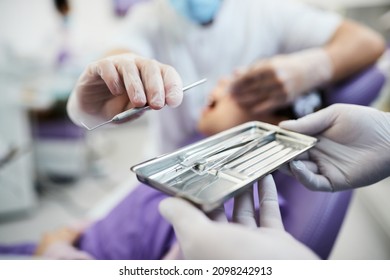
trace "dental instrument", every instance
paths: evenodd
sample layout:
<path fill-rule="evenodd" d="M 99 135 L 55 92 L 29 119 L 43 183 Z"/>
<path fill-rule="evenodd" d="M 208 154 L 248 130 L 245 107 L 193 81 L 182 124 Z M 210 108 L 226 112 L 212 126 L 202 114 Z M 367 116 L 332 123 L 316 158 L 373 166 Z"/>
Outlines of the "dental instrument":
<path fill-rule="evenodd" d="M 306 135 L 285 130 L 273 125 L 256 121 L 252 121 L 224 131 L 193 144 L 182 148 L 172 153 L 163 155 L 131 167 L 131 169 L 136 175 L 139 181 L 170 195 L 178 196 L 189 200 L 207 212 L 213 210 L 228 199 L 237 195 L 260 179 L 311 148 L 316 144 L 317 139 Z"/>
<path fill-rule="evenodd" d="M 84 127 L 85 128 L 90 131 L 110 123 L 115 123 L 131 119 L 141 114 L 145 111 L 152 109 L 148 105 L 143 107 L 137 108 L 132 108 L 116 115 L 114 117 L 107 121 L 99 124 L 93 127 L 90 127 L 86 125 L 83 121 L 79 121 Z M 205 78 L 186 86 L 182 89 L 183 91 L 184 92 L 207 81 L 207 79 Z"/>

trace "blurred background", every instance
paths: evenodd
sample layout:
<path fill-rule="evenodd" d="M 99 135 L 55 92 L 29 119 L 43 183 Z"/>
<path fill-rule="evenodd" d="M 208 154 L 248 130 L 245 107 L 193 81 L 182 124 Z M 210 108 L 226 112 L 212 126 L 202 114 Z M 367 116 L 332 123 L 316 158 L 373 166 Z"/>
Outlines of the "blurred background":
<path fill-rule="evenodd" d="M 38 240 L 44 232 L 85 219 L 95 219 L 103 215 L 131 190 L 137 180 L 130 170 L 131 166 L 144 160 L 147 147 L 147 120 L 143 118 L 116 128 L 89 132 L 73 125 L 66 115 L 66 101 L 79 75 L 88 63 L 102 56 L 111 35 L 122 22 L 126 13 L 139 2 L 148 0 L 97 0 L 93 1 L 79 0 L 60 1 L 48 0 L 0 0 L 0 224 L 0 243 L 5 244 Z M 390 196 L 390 179 L 371 187 L 356 191 L 341 232 L 331 256 L 334 259 L 390 259 L 390 207 L 387 200 Z M 390 0 L 300 0 L 325 9 L 330 9 L 369 26 L 379 32 L 390 42 Z M 388 81 L 373 106 L 390 111 L 390 87 Z M 390 77 L 389 68 L 390 56 L 388 51 L 378 63 Z"/>

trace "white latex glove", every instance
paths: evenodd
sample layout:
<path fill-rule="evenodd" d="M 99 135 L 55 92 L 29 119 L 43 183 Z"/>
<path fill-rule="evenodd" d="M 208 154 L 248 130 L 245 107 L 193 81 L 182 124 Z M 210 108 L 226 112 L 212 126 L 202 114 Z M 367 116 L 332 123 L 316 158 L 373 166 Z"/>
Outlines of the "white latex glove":
<path fill-rule="evenodd" d="M 260 216 L 260 221 L 256 221 L 253 199 L 253 193 L 251 188 L 239 197 L 236 197 L 233 215 L 234 223 L 228 223 L 224 211 L 213 212 L 214 222 L 201 211 L 186 201 L 178 198 L 168 198 L 160 203 L 160 212 L 173 226 L 185 259 L 313 259 L 318 257 L 312 251 L 300 243 L 284 230 L 281 218 L 275 185 L 272 176 L 266 176 L 259 184 Z"/>
<path fill-rule="evenodd" d="M 174 68 L 156 61 L 128 53 L 105 58 L 90 64 L 81 75 L 69 99 L 67 108 L 69 116 L 75 124 L 80 124 L 81 121 L 88 125 L 93 126 L 111 118 L 115 115 L 121 112 L 134 107 L 141 107 L 147 104 L 154 109 L 160 109 L 166 104 L 173 107 L 177 106 L 181 103 L 183 94 L 182 89 L 182 82 L 180 77 Z"/>
<path fill-rule="evenodd" d="M 254 115 L 259 115 L 271 113 L 277 109 L 288 106 L 304 93 L 316 87 L 323 85 L 331 80 L 333 73 L 333 68 L 332 63 L 326 51 L 320 48 L 316 48 L 287 55 L 281 55 L 265 60 L 256 63 L 247 69 L 237 71 L 232 86 L 231 91 L 238 103 L 240 105 Z"/>
<path fill-rule="evenodd" d="M 290 162 L 290 169 L 294 176 L 303 184 L 310 189 L 320 191 L 336 191 L 355 188 L 369 185 L 390 176 L 390 114 L 382 112 L 372 108 L 354 105 L 348 105 L 336 104 L 297 120 L 287 121 L 280 123 L 280 127 L 308 135 L 319 136 L 319 143 L 298 161 Z"/>

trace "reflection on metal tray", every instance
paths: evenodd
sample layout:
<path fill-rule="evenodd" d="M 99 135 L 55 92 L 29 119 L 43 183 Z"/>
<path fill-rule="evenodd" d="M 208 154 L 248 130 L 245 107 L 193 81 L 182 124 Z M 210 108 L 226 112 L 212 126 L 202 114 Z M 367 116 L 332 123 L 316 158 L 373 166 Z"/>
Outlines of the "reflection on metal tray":
<path fill-rule="evenodd" d="M 132 167 L 131 170 L 136 173 L 138 180 L 148 185 L 171 195 L 179 196 L 190 200 L 205 211 L 211 211 L 228 199 L 236 195 L 259 179 L 265 176 L 300 154 L 314 146 L 317 140 L 312 137 L 284 130 L 276 126 L 260 122 L 249 122 L 210 137 L 172 153 L 164 155 Z"/>

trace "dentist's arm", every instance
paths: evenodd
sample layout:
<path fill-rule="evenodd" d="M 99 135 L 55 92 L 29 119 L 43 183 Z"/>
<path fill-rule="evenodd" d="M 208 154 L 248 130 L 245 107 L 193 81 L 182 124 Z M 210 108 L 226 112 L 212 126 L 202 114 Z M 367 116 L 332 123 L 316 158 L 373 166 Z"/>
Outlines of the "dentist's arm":
<path fill-rule="evenodd" d="M 258 61 L 249 68 L 238 73 L 233 82 L 232 89 L 233 95 L 239 104 L 255 116 L 269 113 L 279 108 L 287 106 L 308 91 L 326 84 L 339 81 L 374 63 L 385 50 L 385 44 L 383 38 L 376 32 L 349 20 L 344 20 L 337 29 L 328 43 L 321 47 L 307 49 L 294 53 L 272 57 L 268 59 Z"/>
<path fill-rule="evenodd" d="M 345 20 L 338 29 L 328 44 L 324 45 L 324 49 L 330 57 L 333 69 L 333 74 L 330 82 L 335 82 L 341 80 L 370 65 L 376 62 L 379 57 L 383 54 L 386 48 L 385 42 L 382 36 L 373 30 L 350 20 Z"/>

